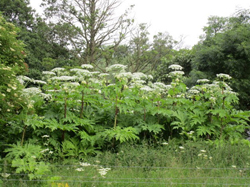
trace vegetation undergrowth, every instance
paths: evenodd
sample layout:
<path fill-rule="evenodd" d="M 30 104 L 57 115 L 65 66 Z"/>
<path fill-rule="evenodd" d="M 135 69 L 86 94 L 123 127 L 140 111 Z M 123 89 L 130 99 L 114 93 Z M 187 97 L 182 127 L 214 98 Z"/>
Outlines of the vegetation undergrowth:
<path fill-rule="evenodd" d="M 4 173 L 11 175 L 1 179 L 6 186 L 13 186 L 17 185 L 22 186 L 103 186 L 189 186 L 211 185 L 216 186 L 227 185 L 248 185 L 250 172 L 249 168 L 250 164 L 249 146 L 242 144 L 234 145 L 226 143 L 216 146 L 204 141 L 195 142 L 189 141 L 184 143 L 177 140 L 171 140 L 167 142 L 158 142 L 158 145 L 152 145 L 145 141 L 139 144 L 123 144 L 116 152 L 108 151 L 98 154 L 94 157 L 86 157 L 81 163 L 76 159 L 66 160 L 63 162 L 50 164 L 50 170 L 38 180 L 28 180 L 29 176 L 25 174 L 20 178 L 14 172 L 9 165 L 4 165 Z"/>

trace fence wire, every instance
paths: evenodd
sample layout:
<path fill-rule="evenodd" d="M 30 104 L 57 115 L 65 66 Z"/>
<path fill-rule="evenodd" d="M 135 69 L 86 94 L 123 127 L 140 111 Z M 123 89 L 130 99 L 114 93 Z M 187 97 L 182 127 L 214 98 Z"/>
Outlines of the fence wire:
<path fill-rule="evenodd" d="M 0 164 L 1 171 L 0 174 L 0 186 L 6 187 L 13 186 L 19 186 L 23 187 L 30 186 L 32 187 L 45 186 L 57 187 L 104 186 L 130 187 L 135 186 L 209 186 L 250 186 L 250 168 L 234 168 L 230 167 L 226 168 L 212 168 L 186 167 L 188 168 L 180 167 L 162 167 L 140 166 L 115 166 L 101 165 L 81 166 L 85 169 L 79 173 L 75 169 L 81 165 L 50 165 L 53 171 L 50 173 L 42 175 L 36 174 L 34 179 L 30 180 L 29 177 L 31 173 L 21 171 L 18 173 L 8 164 Z M 97 167 L 100 168 L 111 168 L 107 175 L 103 176 L 99 175 Z M 202 176 L 196 176 L 192 174 L 196 172 Z M 8 175 L 8 177 L 4 177 L 4 173 Z M 36 168 L 36 165 L 31 166 Z M 131 173 L 131 176 L 126 172 Z M 232 176 L 233 172 L 236 175 Z M 228 171 L 230 174 L 228 177 Z"/>

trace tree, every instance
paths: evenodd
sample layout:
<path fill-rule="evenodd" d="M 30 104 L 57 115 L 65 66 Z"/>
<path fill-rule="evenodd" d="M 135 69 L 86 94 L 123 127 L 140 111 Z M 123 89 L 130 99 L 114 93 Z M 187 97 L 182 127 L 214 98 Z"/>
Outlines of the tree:
<path fill-rule="evenodd" d="M 0 126 L 5 125 L 10 119 L 14 119 L 16 115 L 20 112 L 24 105 L 23 100 L 21 94 L 22 86 L 15 76 L 24 74 L 25 70 L 24 62 L 25 55 L 23 42 L 17 39 L 17 34 L 18 30 L 13 24 L 6 21 L 0 13 L 0 32 L 1 30 L 0 39 Z"/>
<path fill-rule="evenodd" d="M 228 74 L 234 78 L 231 85 L 234 90 L 239 93 L 240 103 L 241 101 L 241 107 L 250 109 L 250 98 L 249 100 L 250 93 L 249 89 L 250 83 L 250 70 L 249 66 L 250 56 L 250 10 L 242 10 L 237 12 L 234 16 L 227 18 L 216 18 L 217 22 L 208 22 L 212 24 L 205 28 L 206 35 L 202 41 L 197 45 L 193 48 L 196 52 L 192 65 L 195 71 L 201 71 L 206 74 L 207 78 L 212 79 L 219 73 L 224 73 Z"/>
<path fill-rule="evenodd" d="M 97 60 L 101 56 L 102 47 L 105 45 L 111 48 L 118 46 L 125 37 L 132 22 L 132 20 L 128 19 L 128 11 L 127 11 L 116 19 L 115 11 L 120 4 L 121 3 L 117 0 L 108 1 L 104 0 L 88 0 L 84 1 L 78 0 L 57 0 L 53 1 L 47 0 L 43 0 L 43 4 L 46 8 L 46 15 L 51 18 L 55 16 L 59 24 L 63 26 L 68 25 L 74 35 L 64 35 L 70 43 L 70 44 L 73 49 L 77 54 L 75 55 L 82 59 L 82 63 L 86 63 L 93 64 L 101 68 Z"/>
<path fill-rule="evenodd" d="M 14 23 L 15 25 L 19 27 L 23 27 L 27 29 L 31 29 L 34 21 L 34 15 L 35 11 L 29 6 L 30 2 L 29 0 L 1 0 L 0 3 L 0 10 L 7 21 Z"/>
<path fill-rule="evenodd" d="M 24 42 L 25 46 L 25 51 L 27 55 L 25 60 L 29 67 L 28 75 L 33 78 L 39 79 L 41 75 L 41 71 L 46 70 L 45 64 L 43 59 L 46 58 L 46 59 L 50 58 L 55 61 L 54 66 L 69 64 L 70 58 L 69 50 L 66 48 L 67 42 L 60 40 L 56 37 L 60 31 L 57 25 L 53 24 L 48 24 L 41 18 L 37 15 L 35 15 L 35 11 L 30 7 L 29 0 L 14 0 L 10 1 L 8 0 L 4 0 L 0 2 L 0 11 L 2 11 L 5 18 L 7 20 L 20 28 L 20 32 L 18 32 L 18 38 Z"/>

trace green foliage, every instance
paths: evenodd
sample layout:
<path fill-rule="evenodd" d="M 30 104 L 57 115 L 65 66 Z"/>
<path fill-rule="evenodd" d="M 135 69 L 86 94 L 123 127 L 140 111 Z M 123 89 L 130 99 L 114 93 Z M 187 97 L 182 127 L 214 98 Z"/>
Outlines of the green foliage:
<path fill-rule="evenodd" d="M 16 168 L 16 173 L 23 173 L 28 174 L 28 176 L 30 180 L 42 178 L 44 174 L 48 172 L 49 170 L 49 165 L 44 162 L 38 161 L 42 159 L 42 154 L 43 150 L 40 146 L 29 143 L 23 145 L 23 146 L 19 143 L 16 144 L 10 145 L 9 144 L 10 148 L 5 149 L 5 152 L 7 152 L 6 159 L 7 159 L 12 162 L 12 167 Z"/>
<path fill-rule="evenodd" d="M 134 141 L 140 139 L 138 138 L 140 137 L 136 136 L 137 132 L 133 127 L 122 128 L 118 126 L 118 127 L 110 129 L 105 130 L 104 132 L 99 135 L 99 136 L 103 137 L 103 138 L 108 140 L 109 142 L 114 139 L 119 142 L 121 143 L 129 141 Z"/>

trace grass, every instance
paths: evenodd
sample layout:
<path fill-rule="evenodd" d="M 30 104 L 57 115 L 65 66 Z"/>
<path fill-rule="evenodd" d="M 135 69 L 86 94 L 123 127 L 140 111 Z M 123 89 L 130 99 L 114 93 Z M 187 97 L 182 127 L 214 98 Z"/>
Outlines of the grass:
<path fill-rule="evenodd" d="M 90 163 L 90 166 L 81 166 L 79 161 L 72 160 L 68 160 L 63 164 L 53 165 L 51 172 L 37 181 L 29 181 L 26 175 L 22 176 L 13 174 L 6 179 L 2 185 L 7 187 L 12 186 L 40 186 L 71 187 L 96 186 L 100 187 L 111 186 L 127 187 L 142 186 L 222 186 L 226 185 L 233 186 L 248 186 L 250 183 L 250 150 L 248 146 L 244 145 L 235 145 L 225 144 L 219 147 L 202 142 L 193 143 L 189 142 L 182 144 L 173 141 L 169 141 L 167 145 L 160 144 L 157 146 L 151 146 L 147 144 L 125 144 L 119 148 L 117 152 L 106 151 L 101 154 L 94 157 L 90 157 L 86 158 L 85 162 Z M 106 175 L 100 175 L 100 168 L 110 168 L 111 170 L 107 171 Z M 19 181 L 11 181 L 16 179 Z"/>

